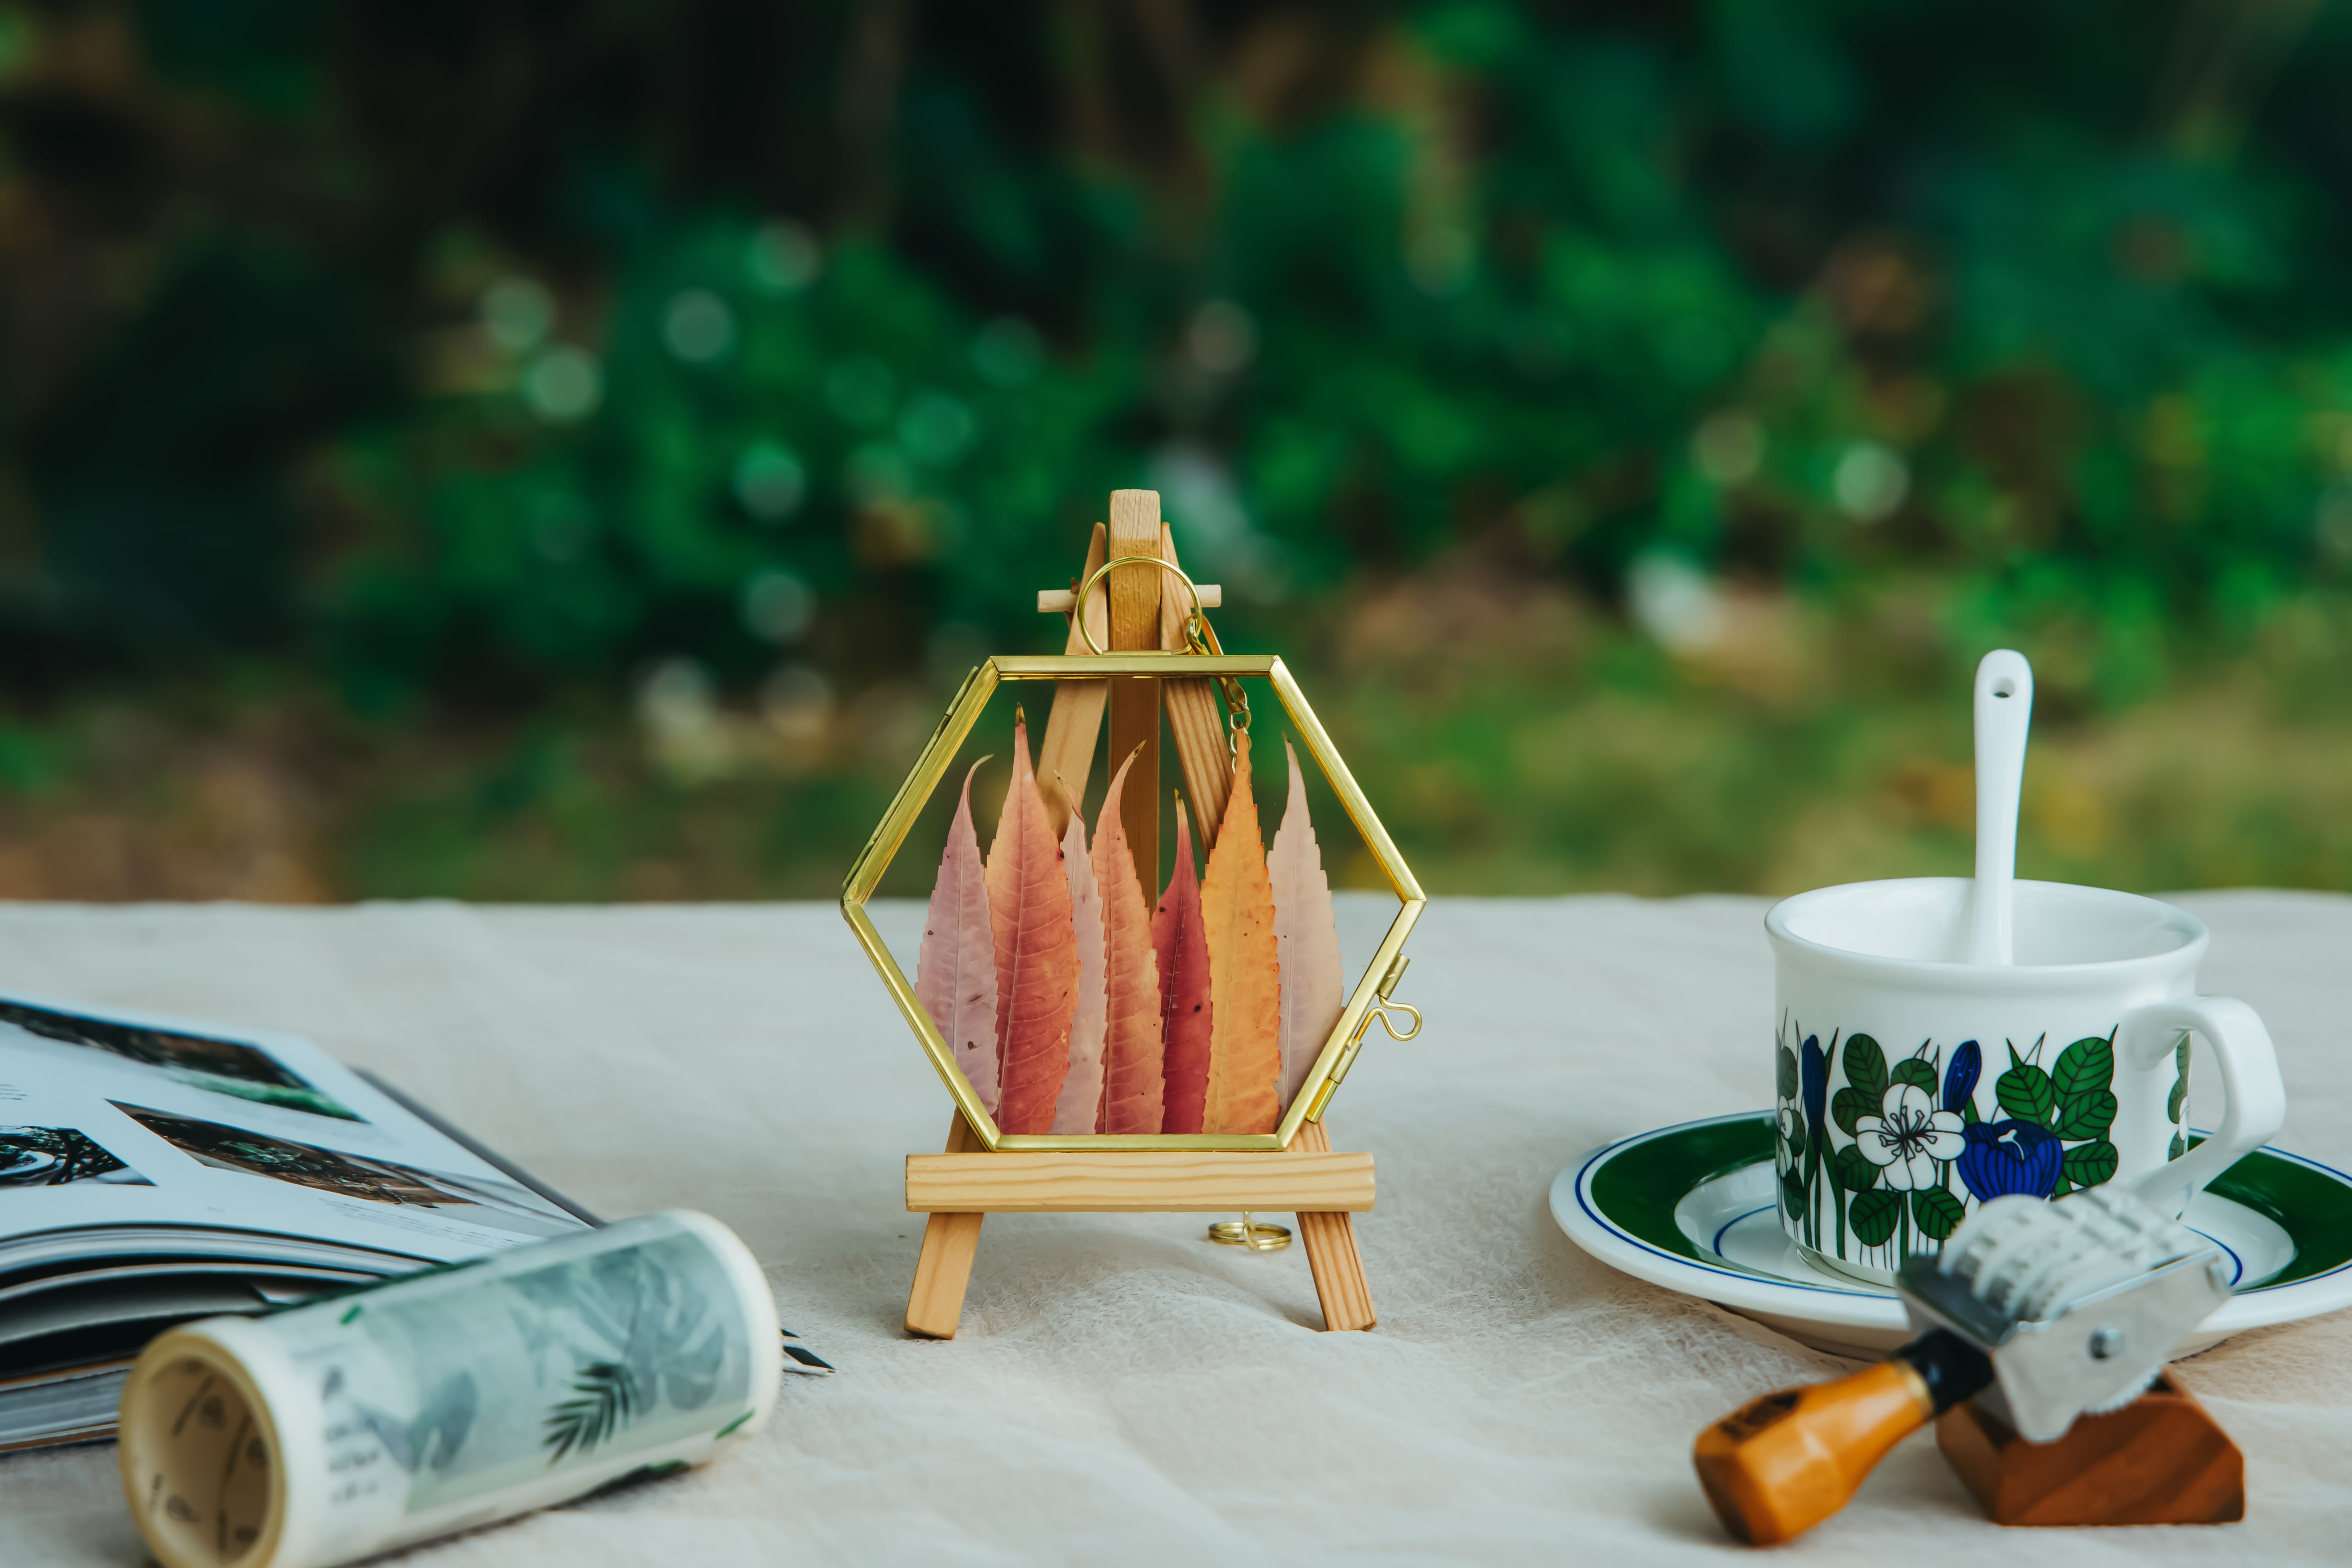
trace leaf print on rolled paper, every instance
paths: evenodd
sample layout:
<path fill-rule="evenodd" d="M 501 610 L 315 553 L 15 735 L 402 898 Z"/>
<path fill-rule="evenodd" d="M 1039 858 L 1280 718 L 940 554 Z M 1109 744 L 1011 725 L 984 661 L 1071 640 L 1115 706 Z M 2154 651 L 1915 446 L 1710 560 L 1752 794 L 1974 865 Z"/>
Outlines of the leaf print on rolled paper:
<path fill-rule="evenodd" d="M 1278 1101 L 1285 1107 L 1296 1097 L 1343 1009 L 1345 977 L 1330 892 L 1314 832 L 1296 750 L 1286 738 L 1289 786 L 1283 819 L 1267 858 L 1272 892 L 1279 973 L 1281 1079 Z"/>
<path fill-rule="evenodd" d="M 983 1110 L 995 1115 L 999 1086 L 996 949 L 983 866 L 970 811 L 970 784 L 984 756 L 968 771 L 931 898 L 917 967 L 916 992 L 976 1092 Z"/>
<path fill-rule="evenodd" d="M 1251 787 L 1249 737 L 1244 730 L 1236 736 L 1234 784 L 1202 886 L 1202 909 L 1208 946 L 1213 1019 L 1212 1049 L 1202 1130 L 1208 1133 L 1271 1133 L 1279 1121 L 1280 1047 L 1280 974 L 1270 879 Z"/>
<path fill-rule="evenodd" d="M 1152 944 L 1151 914 L 1137 876 L 1119 810 L 1126 781 L 1134 759 L 1131 754 L 1112 780 L 1097 821 L 1093 851 L 1094 870 L 1102 899 L 1106 944 L 1106 1022 L 1102 1096 L 1097 1131 L 1114 1134 L 1160 1133 L 1163 1126 L 1163 1016 L 1158 959 Z M 1180 845 L 1179 854 L 1189 858 L 1189 846 Z"/>
<path fill-rule="evenodd" d="M 1212 1047 L 1213 1012 L 1210 969 L 1198 881 L 1186 819 L 1180 798 L 1176 817 L 1175 859 L 1171 877 L 1153 919 L 1152 938 L 1162 990 L 1164 1100 L 1162 1131 L 1172 1134 L 1202 1132 Z"/>
<path fill-rule="evenodd" d="M 1073 800 L 1062 843 L 1062 858 L 1070 893 L 1077 962 L 1076 994 L 1068 1049 L 1068 1070 L 1057 1100 L 1052 1131 L 1058 1134 L 1095 1132 L 1099 1115 L 1104 1079 L 1103 1058 L 1107 1021 L 1106 952 L 1103 905 L 1095 867 L 1088 855 L 1084 820 L 1078 803 Z"/>
<path fill-rule="evenodd" d="M 1009 1134 L 1049 1132 L 1069 1063 L 1069 1040 L 1076 1004 L 1078 964 L 1070 894 L 1056 841 L 1031 770 L 1024 717 L 1016 712 L 1013 772 L 985 868 L 997 968 L 1000 1055 L 999 1127 Z"/>

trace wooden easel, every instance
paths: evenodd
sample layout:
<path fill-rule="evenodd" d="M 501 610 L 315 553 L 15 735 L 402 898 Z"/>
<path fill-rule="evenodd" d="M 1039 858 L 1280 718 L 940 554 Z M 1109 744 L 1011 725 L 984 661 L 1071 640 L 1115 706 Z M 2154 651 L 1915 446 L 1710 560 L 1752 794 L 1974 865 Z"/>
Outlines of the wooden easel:
<path fill-rule="evenodd" d="M 929 1215 L 905 1321 L 909 1334 L 950 1340 L 957 1331 L 982 1220 L 988 1213 L 1295 1213 L 1328 1330 L 1370 1330 L 1377 1321 L 1350 1216 L 1374 1207 L 1374 1166 L 1370 1153 L 1333 1152 L 1320 1121 L 1304 1121 L 1287 1149 L 1265 1153 L 1190 1151 L 989 1152 L 959 1113 L 941 1154 L 907 1157 L 907 1210 Z M 1139 747 L 1124 795 L 1122 817 L 1148 899 L 1159 889 L 1159 749 L 1162 707 L 1185 778 L 1204 858 L 1232 789 L 1232 763 L 1214 685 L 1210 679 L 1121 679 L 1059 681 L 1035 769 L 1056 832 L 1066 825 L 1068 799 L 1081 798 L 1108 705 L 1111 756 L 1124 758 Z M 1101 592 L 1081 607 L 1097 646 L 1114 651 L 1182 650 L 1191 602 L 1171 574 L 1147 563 L 1113 567 Z M 1078 588 L 1108 561 L 1139 555 L 1178 563 L 1155 490 L 1119 490 L 1111 495 L 1108 526 L 1097 525 Z M 1065 651 L 1076 657 L 1091 651 L 1073 613 Z M 1055 607 L 1070 595 L 1042 592 L 1040 607 Z"/>

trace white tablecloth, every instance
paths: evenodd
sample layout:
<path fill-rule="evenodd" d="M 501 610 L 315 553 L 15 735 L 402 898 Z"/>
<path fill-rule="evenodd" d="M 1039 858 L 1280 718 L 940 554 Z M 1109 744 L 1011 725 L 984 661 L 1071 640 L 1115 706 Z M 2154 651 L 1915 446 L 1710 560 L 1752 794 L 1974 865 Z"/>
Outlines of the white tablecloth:
<path fill-rule="evenodd" d="M 1011 1216 L 987 1222 L 959 1341 L 908 1342 L 899 1325 L 922 1223 L 902 1212 L 902 1155 L 940 1147 L 950 1104 L 831 905 L 519 910 L 430 904 L 336 909 L 0 907 L 0 984 L 300 1033 L 397 1084 L 605 1215 L 696 1205 L 734 1226 L 769 1268 L 785 1322 L 841 1368 L 836 1379 L 790 1381 L 773 1426 L 733 1461 L 413 1552 L 424 1564 L 1098 1563 L 1662 1562 L 1736 1557 L 1697 1493 L 1686 1455 L 1698 1427 L 1751 1394 L 1842 1367 L 1728 1312 L 1621 1277 L 1574 1249 L 1548 1216 L 1545 1190 L 1563 1163 L 1596 1143 L 1654 1126 L 1766 1102 L 1771 968 L 1754 899 L 1535 900 L 1439 900 L 1423 919 L 1402 991 L 1430 1019 L 1418 1043 L 1372 1042 L 1330 1112 L 1335 1145 L 1377 1155 L 1380 1205 L 1358 1223 L 1381 1323 L 1371 1334 L 1324 1334 L 1304 1258 L 1209 1247 L 1198 1216 Z M 2187 1366 L 2186 1377 L 2247 1453 L 2250 1519 L 2229 1529 L 1996 1532 L 1921 1436 L 1898 1449 L 1848 1510 L 1794 1549 L 1806 1561 L 1879 1565 L 1960 1560 L 2089 1564 L 2203 1557 L 2343 1562 L 2352 1555 L 2352 1313 L 2245 1335 Z M 2352 898 L 2264 892 L 2185 896 L 2215 931 L 2204 987 L 2252 1002 L 2274 1034 L 2292 1094 L 2284 1147 L 2352 1164 Z M 126 1564 L 142 1561 L 108 1447 L 0 1458 L 0 1564 Z M 881 911 L 898 939 L 918 931 L 919 908 Z"/>

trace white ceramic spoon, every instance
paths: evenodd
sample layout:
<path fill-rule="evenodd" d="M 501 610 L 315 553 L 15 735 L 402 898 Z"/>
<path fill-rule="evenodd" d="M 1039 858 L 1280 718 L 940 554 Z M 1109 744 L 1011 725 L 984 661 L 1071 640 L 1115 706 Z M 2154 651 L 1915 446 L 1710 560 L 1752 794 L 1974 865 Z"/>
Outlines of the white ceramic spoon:
<path fill-rule="evenodd" d="M 1987 653 L 1977 670 L 1974 688 L 1974 734 L 1977 800 L 1975 894 L 1967 961 L 1972 964 L 2006 965 L 2013 963 L 2013 880 L 2022 772 L 2031 721 L 2032 678 L 2030 664 L 2021 653 L 2005 649 Z"/>

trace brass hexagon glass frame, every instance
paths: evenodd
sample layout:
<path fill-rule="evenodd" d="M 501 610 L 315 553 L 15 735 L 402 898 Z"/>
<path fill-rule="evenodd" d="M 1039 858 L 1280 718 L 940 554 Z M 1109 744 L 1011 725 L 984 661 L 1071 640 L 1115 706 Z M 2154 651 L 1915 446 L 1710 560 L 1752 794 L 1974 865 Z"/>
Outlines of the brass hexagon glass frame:
<path fill-rule="evenodd" d="M 1150 652 L 992 658 L 971 671 L 845 879 L 841 900 L 844 914 L 967 1122 L 988 1149 L 1025 1152 L 1162 1150 L 1265 1152 L 1287 1148 L 1302 1125 L 1319 1118 L 1362 1043 L 1364 1027 L 1402 966 L 1402 950 L 1427 900 L 1280 657 Z M 1174 679 L 1216 677 L 1265 678 L 1275 691 L 1300 744 L 1320 769 L 1402 906 L 1353 988 L 1342 1013 L 1275 1131 L 1267 1134 L 1008 1134 L 1002 1131 L 953 1058 L 953 1052 L 872 921 L 865 906 L 1001 683 L 1125 677 Z"/>

